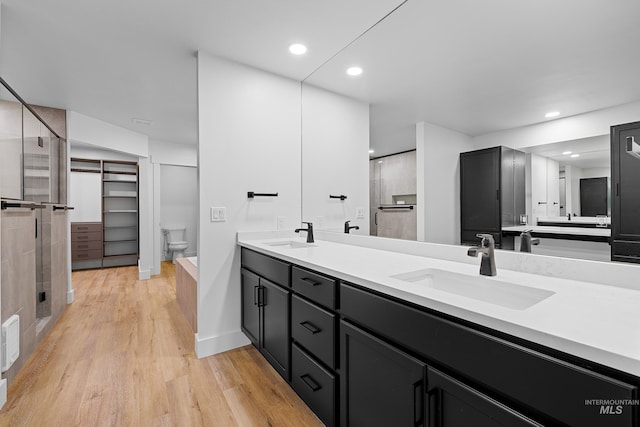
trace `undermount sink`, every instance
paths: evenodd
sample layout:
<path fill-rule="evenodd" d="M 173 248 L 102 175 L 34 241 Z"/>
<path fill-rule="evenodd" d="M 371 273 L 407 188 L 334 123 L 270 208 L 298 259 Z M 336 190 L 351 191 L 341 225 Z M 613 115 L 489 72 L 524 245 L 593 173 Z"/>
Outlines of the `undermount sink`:
<path fill-rule="evenodd" d="M 473 276 L 432 268 L 419 270 L 395 275 L 389 277 L 408 282 L 419 283 L 429 288 L 438 290 L 516 310 L 525 310 L 555 294 L 556 292 L 516 284 L 482 276 Z"/>
<path fill-rule="evenodd" d="M 264 243 L 265 245 L 287 249 L 303 248 L 314 247 L 318 245 L 310 243 L 295 241 L 280 241 L 278 242 L 270 242 Z"/>

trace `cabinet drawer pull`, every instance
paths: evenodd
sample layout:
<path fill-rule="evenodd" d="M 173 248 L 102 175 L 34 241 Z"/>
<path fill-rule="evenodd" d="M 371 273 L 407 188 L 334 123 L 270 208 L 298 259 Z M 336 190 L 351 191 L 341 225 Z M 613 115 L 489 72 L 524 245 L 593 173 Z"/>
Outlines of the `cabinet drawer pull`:
<path fill-rule="evenodd" d="M 303 321 L 305 322 L 301 322 L 300 325 L 307 330 L 312 334 L 315 334 L 321 332 L 322 330 L 318 328 L 314 325 L 308 321 Z"/>
<path fill-rule="evenodd" d="M 299 377 L 313 392 L 320 390 L 322 388 L 309 374 L 305 374 Z"/>
<path fill-rule="evenodd" d="M 89 247 L 89 245 L 78 245 L 77 248 L 80 249 L 88 249 Z"/>
<path fill-rule="evenodd" d="M 77 236 L 77 239 L 80 240 L 88 240 L 88 237 L 90 236 Z"/>
<path fill-rule="evenodd" d="M 301 280 L 308 284 L 312 286 L 317 286 L 321 285 L 321 283 L 313 280 L 309 278 L 305 277 L 303 278 L 301 278 Z"/>

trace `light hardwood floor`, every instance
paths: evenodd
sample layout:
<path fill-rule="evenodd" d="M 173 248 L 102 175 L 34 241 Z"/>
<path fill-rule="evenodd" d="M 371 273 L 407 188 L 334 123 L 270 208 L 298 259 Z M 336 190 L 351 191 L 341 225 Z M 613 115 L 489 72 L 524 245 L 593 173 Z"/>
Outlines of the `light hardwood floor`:
<path fill-rule="evenodd" d="M 8 401 L 0 412 L 0 426 L 308 426 L 323 425 L 254 348 L 249 346 L 199 360 L 194 353 L 193 333 L 175 301 L 175 267 L 170 263 L 162 263 L 162 274 L 147 281 L 137 281 L 137 267 L 114 268 L 73 272 L 75 302 L 68 306 L 61 319 L 39 346 L 9 388 Z"/>

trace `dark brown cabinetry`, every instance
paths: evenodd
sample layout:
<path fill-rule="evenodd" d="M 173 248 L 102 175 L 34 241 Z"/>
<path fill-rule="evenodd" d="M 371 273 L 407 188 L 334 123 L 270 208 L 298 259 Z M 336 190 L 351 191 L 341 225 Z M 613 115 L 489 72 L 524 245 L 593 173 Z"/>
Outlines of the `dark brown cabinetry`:
<path fill-rule="evenodd" d="M 618 261 L 640 263 L 640 159 L 627 153 L 627 146 L 634 141 L 640 144 L 640 121 L 611 127 L 611 170 L 612 188 L 611 249 L 611 260 Z"/>
<path fill-rule="evenodd" d="M 253 343 L 279 374 L 288 381 L 290 376 L 290 297 L 290 265 L 258 253 L 242 249 L 241 294 L 242 305 L 241 314 L 241 328 Z M 276 282 L 264 277 L 280 280 Z"/>
<path fill-rule="evenodd" d="M 461 212 L 461 244 L 478 244 L 480 240 L 476 234 L 483 233 L 492 234 L 496 243 L 496 247 L 511 248 L 513 244 L 511 240 L 503 242 L 502 235 L 502 227 L 519 224 L 520 216 L 525 214 L 525 153 L 505 147 L 494 147 L 460 154 L 460 190 Z"/>
<path fill-rule="evenodd" d="M 96 261 L 102 261 L 102 248 L 103 244 L 102 237 L 102 223 L 98 222 L 76 222 L 71 224 L 71 244 L 72 262 Z"/>

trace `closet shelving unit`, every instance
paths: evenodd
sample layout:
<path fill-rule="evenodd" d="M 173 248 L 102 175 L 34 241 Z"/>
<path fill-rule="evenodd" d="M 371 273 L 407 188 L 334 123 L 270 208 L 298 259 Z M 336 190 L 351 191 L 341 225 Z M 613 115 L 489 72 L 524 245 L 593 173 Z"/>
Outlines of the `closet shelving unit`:
<path fill-rule="evenodd" d="M 137 265 L 139 250 L 139 217 L 138 212 L 139 208 L 138 189 L 138 166 L 136 162 L 116 161 L 104 161 L 102 163 L 102 209 L 103 235 L 103 266 Z"/>

